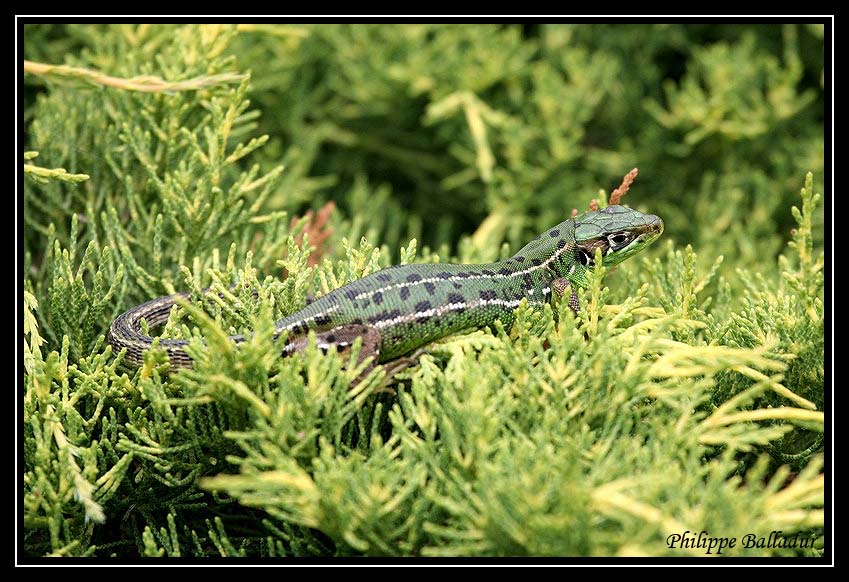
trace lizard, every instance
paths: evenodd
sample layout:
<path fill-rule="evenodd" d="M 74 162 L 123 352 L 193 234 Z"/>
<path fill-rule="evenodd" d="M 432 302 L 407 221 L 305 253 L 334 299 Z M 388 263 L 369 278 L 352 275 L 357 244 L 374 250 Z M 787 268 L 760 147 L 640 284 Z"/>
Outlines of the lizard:
<path fill-rule="evenodd" d="M 568 296 L 569 307 L 577 313 L 579 309 L 576 287 L 585 287 L 587 270 L 594 268 L 595 249 L 601 249 L 604 266 L 616 265 L 640 252 L 662 234 L 665 225 L 660 217 L 616 204 L 574 216 L 543 232 L 508 259 L 486 264 L 410 264 L 389 267 L 335 289 L 299 310 L 278 320 L 275 325 L 275 338 L 288 334 L 282 357 L 305 350 L 309 331 L 315 332 L 318 347 L 324 352 L 349 350 L 356 337 L 362 337 L 360 360 L 373 355 L 373 363 L 384 363 L 411 353 L 433 341 L 461 331 L 490 326 L 498 319 L 508 328 L 513 323 L 515 309 L 525 297 L 532 308 L 539 308 L 554 297 Z M 141 331 L 141 320 L 145 319 L 151 329 L 164 324 L 182 293 L 152 300 L 127 311 L 113 321 L 107 334 L 107 340 L 117 353 L 126 348 L 125 363 L 138 367 L 143 364 L 143 352 L 152 347 L 154 339 Z M 171 368 L 190 367 L 193 362 L 185 350 L 188 341 L 181 339 L 159 339 L 159 346 L 167 352 Z M 245 341 L 244 335 L 230 336 L 237 343 Z"/>

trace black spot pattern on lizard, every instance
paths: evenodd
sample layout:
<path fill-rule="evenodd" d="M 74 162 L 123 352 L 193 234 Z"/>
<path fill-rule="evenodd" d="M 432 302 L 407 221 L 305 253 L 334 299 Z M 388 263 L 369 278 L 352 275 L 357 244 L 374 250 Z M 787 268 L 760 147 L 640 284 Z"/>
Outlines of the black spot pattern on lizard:
<path fill-rule="evenodd" d="M 514 308 L 523 298 L 535 305 L 542 305 L 554 292 L 550 281 L 558 276 L 569 277 L 579 276 L 578 267 L 568 276 L 569 270 L 575 262 L 577 244 L 573 218 L 541 232 L 541 236 L 524 250 L 516 251 L 509 261 L 505 258 L 488 264 L 469 265 L 437 264 L 394 267 L 353 282 L 353 293 L 346 287 L 330 294 L 336 302 L 320 297 L 316 305 L 286 316 L 278 322 L 278 329 L 284 332 L 306 323 L 333 352 L 333 346 L 360 334 L 368 334 L 368 349 L 379 346 L 379 361 L 383 362 L 412 353 L 421 345 L 456 331 L 489 325 L 499 318 L 506 324 L 513 322 Z M 365 320 L 396 308 L 402 313 L 397 317 L 387 314 L 374 323 Z M 601 220 L 605 229 L 616 224 L 617 215 L 609 214 Z M 301 351 L 306 343 L 302 336 L 294 340 L 295 351 Z M 332 320 L 331 325 L 321 325 L 318 314 L 328 314 Z M 327 342 L 327 331 L 339 325 L 339 330 L 334 330 L 336 342 Z M 360 328 L 344 331 L 356 317 L 362 321 Z"/>
<path fill-rule="evenodd" d="M 349 286 L 345 289 L 344 293 L 347 298 L 352 300 L 356 298 L 358 294 L 358 291 L 351 286 Z"/>
<path fill-rule="evenodd" d="M 555 238 L 556 238 L 560 235 L 560 231 L 558 229 L 554 229 L 549 232 L 550 237 Z"/>
<path fill-rule="evenodd" d="M 463 295 L 455 293 L 452 293 L 447 296 L 447 302 L 450 304 L 454 304 L 458 303 L 463 304 L 465 303 L 465 299 Z"/>
<path fill-rule="evenodd" d="M 381 312 L 367 318 L 367 322 L 372 324 L 391 319 L 399 314 L 400 314 L 400 310 L 396 310 Z M 394 313 L 397 315 L 392 315 Z"/>
<path fill-rule="evenodd" d="M 332 320 L 330 316 L 325 314 L 321 314 L 321 315 L 316 316 L 315 321 L 317 325 L 325 325 L 329 324 Z"/>

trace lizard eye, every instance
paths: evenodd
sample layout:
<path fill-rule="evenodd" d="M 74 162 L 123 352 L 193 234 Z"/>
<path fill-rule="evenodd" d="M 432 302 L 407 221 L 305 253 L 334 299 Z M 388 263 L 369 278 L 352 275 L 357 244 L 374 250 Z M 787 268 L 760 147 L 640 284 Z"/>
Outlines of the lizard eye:
<path fill-rule="evenodd" d="M 585 266 L 592 266 L 594 263 L 593 259 L 586 252 L 582 250 L 578 250 L 576 256 L 577 261 L 581 264 Z"/>
<path fill-rule="evenodd" d="M 612 247 L 618 247 L 628 242 L 631 237 L 626 233 L 616 233 L 608 236 L 608 241 Z"/>

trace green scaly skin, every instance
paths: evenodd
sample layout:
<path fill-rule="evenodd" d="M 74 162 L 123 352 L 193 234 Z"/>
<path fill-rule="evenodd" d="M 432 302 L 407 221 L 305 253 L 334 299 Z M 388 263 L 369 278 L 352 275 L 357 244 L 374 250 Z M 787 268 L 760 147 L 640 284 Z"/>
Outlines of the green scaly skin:
<path fill-rule="evenodd" d="M 332 346 L 341 351 L 359 335 L 373 339 L 368 348 L 380 363 L 408 354 L 435 340 L 460 331 L 492 325 L 498 319 L 508 328 L 514 320 L 514 310 L 525 297 L 531 306 L 542 306 L 554 296 L 570 291 L 570 306 L 577 311 L 577 299 L 573 288 L 586 286 L 586 270 L 592 267 L 596 248 L 600 248 L 605 266 L 615 265 L 638 253 L 659 237 L 663 230 L 663 221 L 657 216 L 615 205 L 568 219 L 538 236 L 509 259 L 489 264 L 414 264 L 387 268 L 337 289 L 276 323 L 277 334 L 287 333 L 291 339 L 283 354 L 303 350 L 305 336 L 311 330 L 317 332 L 319 347 L 326 350 Z M 139 322 L 143 316 L 151 327 L 163 323 L 174 304 L 174 296 L 151 301 L 120 316 L 111 326 L 108 339 L 117 350 L 127 348 L 126 362 L 140 366 L 143 351 L 151 346 L 153 339 L 141 333 Z M 185 340 L 161 340 L 159 345 L 167 350 L 173 367 L 191 365 L 191 360 L 184 352 Z M 234 342 L 244 341 L 244 336 L 233 336 Z"/>

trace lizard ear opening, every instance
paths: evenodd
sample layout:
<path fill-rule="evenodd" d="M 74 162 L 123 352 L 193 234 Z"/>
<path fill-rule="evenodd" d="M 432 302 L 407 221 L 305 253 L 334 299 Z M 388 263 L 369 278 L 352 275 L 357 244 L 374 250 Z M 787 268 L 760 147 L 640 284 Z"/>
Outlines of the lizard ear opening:
<path fill-rule="evenodd" d="M 593 266 L 594 264 L 593 258 L 587 253 L 579 248 L 576 252 L 576 258 L 579 263 L 585 266 Z"/>

